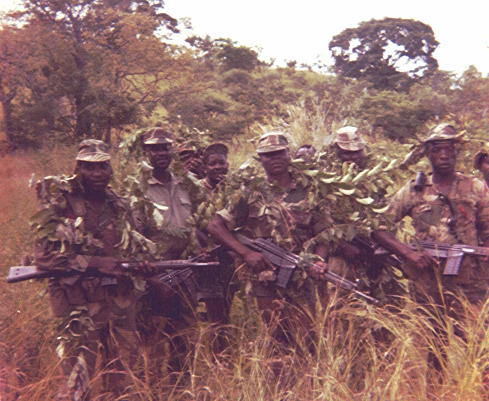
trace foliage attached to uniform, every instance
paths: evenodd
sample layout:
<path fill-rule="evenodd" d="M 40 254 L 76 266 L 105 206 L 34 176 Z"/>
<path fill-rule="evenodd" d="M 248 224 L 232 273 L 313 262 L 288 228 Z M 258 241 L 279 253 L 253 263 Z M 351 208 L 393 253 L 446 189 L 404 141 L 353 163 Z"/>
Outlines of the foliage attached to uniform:
<path fill-rule="evenodd" d="M 83 229 L 83 217 L 79 216 L 74 218 L 67 217 L 69 208 L 66 195 L 84 192 L 80 184 L 78 175 L 68 176 L 47 176 L 36 183 L 36 191 L 43 208 L 31 217 L 31 226 L 39 241 L 47 240 L 59 245 L 61 254 L 77 254 L 76 262 L 69 267 L 82 271 L 86 269 L 88 263 L 82 255 L 93 256 L 103 255 L 103 245 L 101 241 L 93 237 L 93 234 Z M 118 198 L 115 205 L 119 212 L 116 228 L 121 240 L 115 247 L 117 256 L 122 259 L 133 259 L 138 258 L 142 261 L 148 255 L 154 255 L 159 251 L 156 244 L 139 233 L 131 222 L 133 218 L 124 200 Z M 112 191 L 109 187 L 108 194 Z"/>

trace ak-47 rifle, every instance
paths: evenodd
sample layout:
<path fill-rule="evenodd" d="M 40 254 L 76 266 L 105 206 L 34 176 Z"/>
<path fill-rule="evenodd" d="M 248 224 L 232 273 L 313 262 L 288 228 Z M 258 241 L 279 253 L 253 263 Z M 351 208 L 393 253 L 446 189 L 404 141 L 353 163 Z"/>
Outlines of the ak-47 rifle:
<path fill-rule="evenodd" d="M 49 270 L 42 270 L 35 266 L 15 266 L 10 268 L 6 283 L 14 283 L 32 279 L 42 279 L 52 277 L 67 277 L 76 275 L 99 276 L 103 274 L 96 269 L 88 269 L 84 272 L 76 270 L 63 270 L 59 269 Z M 220 264 L 217 262 L 199 262 L 200 256 L 187 260 L 170 260 L 150 262 L 151 269 L 164 271 L 170 269 L 180 271 L 195 268 L 214 267 Z M 124 261 L 120 263 L 123 271 L 129 272 L 141 272 L 141 262 L 133 261 Z M 152 275 L 164 275 L 166 274 L 157 272 Z"/>
<path fill-rule="evenodd" d="M 243 244 L 262 254 L 266 258 L 277 268 L 276 272 L 276 279 L 274 284 L 282 288 L 286 288 L 294 270 L 301 261 L 300 256 L 283 249 L 272 242 L 271 239 L 266 239 L 259 238 L 254 240 L 240 234 L 236 234 L 237 240 Z M 325 280 L 330 282 L 336 286 L 351 292 L 366 300 L 378 305 L 378 300 L 363 293 L 357 290 L 357 285 L 358 284 L 327 270 L 324 274 Z"/>

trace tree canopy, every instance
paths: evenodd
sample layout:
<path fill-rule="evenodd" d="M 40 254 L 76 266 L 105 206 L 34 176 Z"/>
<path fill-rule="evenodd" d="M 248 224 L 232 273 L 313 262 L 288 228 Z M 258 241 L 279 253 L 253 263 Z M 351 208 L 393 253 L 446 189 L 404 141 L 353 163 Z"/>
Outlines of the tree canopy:
<path fill-rule="evenodd" d="M 438 45 L 432 28 L 428 25 L 412 19 L 390 18 L 379 20 L 374 19 L 361 23 L 357 28 L 349 28 L 334 36 L 329 45 L 335 61 L 334 69 L 338 73 L 350 78 L 364 78 L 371 82 L 376 89 L 397 90 L 405 90 L 420 78 L 438 68 L 438 61 L 432 56 Z"/>

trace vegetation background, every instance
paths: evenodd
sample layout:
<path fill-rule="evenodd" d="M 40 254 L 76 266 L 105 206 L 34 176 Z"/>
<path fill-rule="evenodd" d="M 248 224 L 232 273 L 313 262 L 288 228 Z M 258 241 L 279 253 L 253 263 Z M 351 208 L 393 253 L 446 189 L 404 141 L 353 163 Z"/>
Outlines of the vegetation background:
<path fill-rule="evenodd" d="M 430 27 L 413 20 L 390 19 L 366 21 L 359 27 L 340 32 L 330 44 L 336 64 L 321 74 L 292 60 L 282 69 L 259 60 L 259 51 L 239 45 L 230 39 L 190 37 L 186 46 L 169 45 L 166 40 L 180 27 L 159 2 L 48 0 L 41 2 L 25 1 L 26 11 L 5 16 L 0 34 L 0 102 L 2 107 L 0 155 L 0 277 L 6 277 L 9 267 L 20 263 L 22 256 L 31 254 L 32 240 L 28 219 L 37 209 L 34 193 L 29 184 L 36 177 L 71 173 L 78 141 L 93 136 L 113 144 L 116 186 L 124 174 L 117 145 L 139 129 L 163 122 L 172 125 L 182 140 L 202 142 L 203 138 L 228 142 L 232 149 L 230 160 L 234 170 L 254 153 L 253 139 L 268 129 L 280 129 L 288 133 L 293 151 L 306 142 L 320 149 L 329 145 L 336 129 L 347 124 L 359 126 L 371 153 L 400 161 L 436 122 L 450 122 L 470 138 L 459 157 L 459 169 L 470 174 L 474 155 L 488 139 L 489 80 L 472 67 L 459 76 L 439 69 L 431 54 L 438 44 Z M 271 339 L 267 338 L 253 308 L 239 297 L 233 308 L 228 363 L 214 363 L 205 337 L 209 329 L 204 322 L 196 330 L 191 386 L 183 392 L 176 392 L 165 383 L 152 384 L 142 376 L 134 376 L 129 399 L 268 400 L 488 400 L 487 375 L 488 363 L 487 307 L 479 315 L 467 307 L 467 318 L 461 325 L 468 342 L 460 341 L 448 326 L 448 343 L 432 330 L 426 316 L 416 312 L 408 299 L 403 300 L 399 309 L 376 308 L 353 299 L 345 309 L 323 311 L 316 320 L 321 334 L 318 355 L 304 359 L 293 355 L 286 356 L 290 387 L 277 387 L 270 369 L 276 356 Z M 26 282 L 8 286 L 3 278 L 0 283 L 0 400 L 53 400 L 61 380 L 56 352 L 56 329 L 60 322 L 50 313 L 45 282 Z M 439 376 L 427 371 L 426 354 L 433 347 L 446 356 Z M 412 178 L 418 169 L 427 169 L 426 159 L 400 173 L 398 186 Z M 106 400 L 110 396 L 101 394 L 94 399 Z M 93 384 L 100 387 L 100 377 Z"/>

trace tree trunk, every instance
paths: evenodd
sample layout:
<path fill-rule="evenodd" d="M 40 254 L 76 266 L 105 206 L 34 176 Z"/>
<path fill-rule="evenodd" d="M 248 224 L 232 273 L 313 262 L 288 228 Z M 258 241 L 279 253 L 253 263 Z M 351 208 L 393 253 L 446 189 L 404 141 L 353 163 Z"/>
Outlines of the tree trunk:
<path fill-rule="evenodd" d="M 0 102 L 2 106 L 4 125 L 4 129 L 7 139 L 11 145 L 14 145 L 14 139 L 12 117 L 12 106 L 11 102 L 14 96 L 6 96 L 2 91 L 0 94 Z"/>

